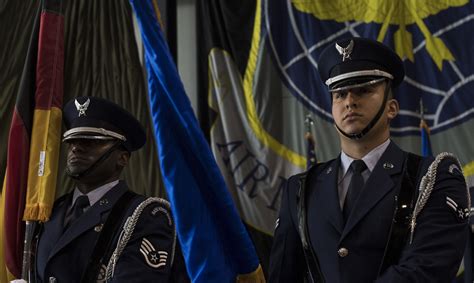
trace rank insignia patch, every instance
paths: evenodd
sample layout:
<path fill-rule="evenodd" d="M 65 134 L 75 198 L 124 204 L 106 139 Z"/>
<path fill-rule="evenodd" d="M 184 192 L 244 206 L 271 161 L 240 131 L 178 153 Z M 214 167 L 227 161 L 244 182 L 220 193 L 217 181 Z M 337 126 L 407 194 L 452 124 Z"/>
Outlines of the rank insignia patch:
<path fill-rule="evenodd" d="M 140 249 L 140 251 L 143 255 L 147 264 L 151 267 L 154 268 L 165 267 L 167 263 L 168 253 L 169 252 L 163 251 L 156 251 L 155 247 L 145 238 L 143 238 Z"/>
<path fill-rule="evenodd" d="M 467 219 L 469 218 L 470 212 L 468 208 L 462 208 L 458 207 L 458 205 L 454 200 L 447 196 L 446 199 L 446 204 L 453 209 L 453 210 L 458 218 L 462 220 Z"/>

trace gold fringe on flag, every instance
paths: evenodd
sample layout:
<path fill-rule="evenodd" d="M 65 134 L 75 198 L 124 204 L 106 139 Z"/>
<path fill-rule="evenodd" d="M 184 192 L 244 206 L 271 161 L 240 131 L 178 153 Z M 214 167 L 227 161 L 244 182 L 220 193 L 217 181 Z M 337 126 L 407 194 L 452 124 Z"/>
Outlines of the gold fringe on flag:
<path fill-rule="evenodd" d="M 239 274 L 237 277 L 236 282 L 239 283 L 264 283 L 266 282 L 261 265 L 259 265 L 256 270 L 250 273 L 244 274 Z"/>

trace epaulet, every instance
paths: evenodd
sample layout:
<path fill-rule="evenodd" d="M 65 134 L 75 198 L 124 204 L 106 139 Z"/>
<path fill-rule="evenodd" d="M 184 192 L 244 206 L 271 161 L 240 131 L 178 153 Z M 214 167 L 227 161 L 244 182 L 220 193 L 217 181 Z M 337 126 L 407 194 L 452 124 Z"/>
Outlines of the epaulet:
<path fill-rule="evenodd" d="M 119 259 L 121 254 L 127 245 L 128 242 L 133 234 L 136 225 L 141 215 L 147 206 L 152 205 L 157 205 L 152 209 L 151 214 L 155 215 L 159 213 L 164 213 L 168 219 L 168 223 L 172 226 L 174 226 L 171 215 L 171 208 L 170 203 L 166 200 L 162 198 L 154 197 L 149 197 L 141 202 L 135 209 L 131 216 L 128 217 L 124 225 L 119 238 L 117 242 L 117 245 L 107 265 L 106 270 L 105 283 L 113 277 L 114 270 L 117 263 Z M 171 265 L 173 264 L 176 245 L 176 229 L 173 227 L 173 245 L 171 259 Z"/>

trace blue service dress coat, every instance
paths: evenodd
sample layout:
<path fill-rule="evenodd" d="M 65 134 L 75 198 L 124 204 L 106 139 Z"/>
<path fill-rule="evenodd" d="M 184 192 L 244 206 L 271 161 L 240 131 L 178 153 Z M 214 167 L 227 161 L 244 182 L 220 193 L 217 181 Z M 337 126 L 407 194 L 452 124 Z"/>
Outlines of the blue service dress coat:
<path fill-rule="evenodd" d="M 318 258 L 321 271 L 326 282 L 334 283 L 341 282 L 439 282 L 448 283 L 454 278 L 462 258 L 468 233 L 467 217 L 465 212 L 469 202 L 464 178 L 457 165 L 453 167 L 454 160 L 444 159 L 440 164 L 433 191 L 425 207 L 418 216 L 413 241 L 405 245 L 397 264 L 389 267 L 382 274 L 378 275 L 389 235 L 395 208 L 395 197 L 401 185 L 402 170 L 407 154 L 391 141 L 372 172 L 345 225 L 339 202 L 337 182 L 340 158 L 318 165 L 316 176 L 307 179 L 308 184 L 307 201 L 307 224 L 312 249 Z M 274 241 L 270 261 L 269 282 L 303 282 L 306 277 L 306 264 L 297 227 L 297 192 L 299 188 L 298 175 L 290 177 L 283 195 L 279 219 L 274 235 Z M 422 163 L 423 168 L 418 183 L 434 158 L 425 158 Z M 447 204 L 447 196 L 459 206 L 457 210 Z"/>
<path fill-rule="evenodd" d="M 39 282 L 52 282 L 63 283 L 80 282 L 82 276 L 92 253 L 100 232 L 115 203 L 129 189 L 125 183 L 121 181 L 66 229 L 63 224 L 67 208 L 71 201 L 72 193 L 66 195 L 58 199 L 55 203 L 50 220 L 45 223 L 40 235 L 37 250 L 36 265 Z M 173 282 L 177 278 L 182 277 L 178 282 L 187 281 L 187 277 L 180 252 L 175 252 L 179 247 L 175 238 L 174 226 L 170 211 L 161 205 L 154 203 L 145 208 L 136 225 L 134 232 L 117 263 L 112 282 Z M 133 199 L 124 218 L 121 227 L 126 219 L 145 198 L 141 195 Z M 118 242 L 119 232 L 112 237 L 112 251 Z M 100 267 L 99 283 L 104 277 L 105 265 Z M 170 264 L 173 258 L 175 265 Z"/>

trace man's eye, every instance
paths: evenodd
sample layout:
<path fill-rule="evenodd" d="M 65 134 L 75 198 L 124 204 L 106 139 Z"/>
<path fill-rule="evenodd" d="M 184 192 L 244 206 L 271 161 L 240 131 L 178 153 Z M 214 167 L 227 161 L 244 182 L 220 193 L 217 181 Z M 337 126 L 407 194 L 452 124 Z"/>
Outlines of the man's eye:
<path fill-rule="evenodd" d="M 369 89 L 364 87 L 365 88 L 360 88 L 359 91 L 359 93 L 365 93 L 369 92 Z"/>
<path fill-rule="evenodd" d="M 108 143 L 109 141 L 107 140 L 95 139 L 90 141 L 92 146 L 102 146 Z"/>
<path fill-rule="evenodd" d="M 75 144 L 78 145 L 85 147 L 96 147 L 101 146 L 107 143 L 109 141 L 97 139 L 79 139 L 81 140 L 76 140 L 69 142 L 69 145 Z"/>
<path fill-rule="evenodd" d="M 374 90 L 373 88 L 367 87 L 363 87 L 355 89 L 354 90 L 353 92 L 358 95 L 361 95 L 373 92 Z"/>
<path fill-rule="evenodd" d="M 333 94 L 333 98 L 336 99 L 340 99 L 344 97 L 345 95 L 345 93 L 341 92 L 336 92 L 334 93 Z"/>

